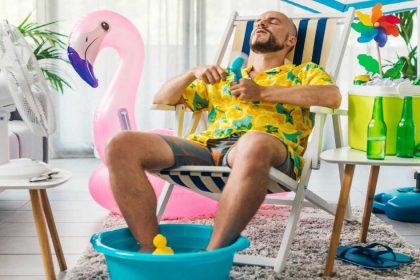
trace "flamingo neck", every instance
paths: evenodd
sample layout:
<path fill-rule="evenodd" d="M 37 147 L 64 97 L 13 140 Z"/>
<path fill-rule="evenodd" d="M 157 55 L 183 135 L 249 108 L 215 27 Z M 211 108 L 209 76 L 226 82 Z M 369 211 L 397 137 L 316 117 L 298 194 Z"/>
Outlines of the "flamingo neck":
<path fill-rule="evenodd" d="M 136 98 L 141 75 L 142 74 L 144 54 L 143 43 L 139 33 L 136 31 L 124 35 L 120 35 L 120 38 L 113 38 L 112 42 L 117 42 L 112 45 L 104 46 L 114 48 L 119 55 L 120 61 L 113 79 L 101 100 L 95 113 L 94 120 L 94 132 L 95 144 L 101 159 L 105 162 L 105 147 L 109 140 L 119 132 L 127 128 L 133 130 L 137 130 L 135 118 L 135 110 Z M 125 127 L 124 123 L 129 125 Z M 120 112 L 124 113 L 123 117 Z"/>
<path fill-rule="evenodd" d="M 118 45 L 110 46 L 116 49 L 119 56 L 120 62 L 110 86 L 106 93 L 112 94 L 117 98 L 122 96 L 120 95 L 136 95 L 138 88 L 142 72 L 144 55 L 143 50 L 143 43 L 139 37 L 133 34 L 127 34 L 124 39 L 117 41 Z"/>

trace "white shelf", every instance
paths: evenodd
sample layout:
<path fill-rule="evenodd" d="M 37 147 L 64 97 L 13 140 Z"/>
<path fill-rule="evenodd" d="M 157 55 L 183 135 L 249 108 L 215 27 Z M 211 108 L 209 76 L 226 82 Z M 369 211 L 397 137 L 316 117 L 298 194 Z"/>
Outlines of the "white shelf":
<path fill-rule="evenodd" d="M 420 166 L 420 157 L 410 158 L 401 158 L 394 156 L 386 156 L 384 160 L 371 160 L 366 158 L 366 152 L 353 149 L 349 147 L 345 147 L 343 148 L 333 149 L 322 152 L 320 156 L 323 161 L 334 163 L 356 164 L 359 165 L 378 165 L 401 166 Z"/>
<path fill-rule="evenodd" d="M 52 175 L 52 179 L 44 181 L 31 183 L 26 179 L 3 180 L 0 180 L 0 189 L 43 189 L 52 188 L 57 186 L 67 181 L 72 177 L 72 173 L 66 170 L 62 169 L 54 169 L 52 170 L 60 172 L 56 175 Z"/>

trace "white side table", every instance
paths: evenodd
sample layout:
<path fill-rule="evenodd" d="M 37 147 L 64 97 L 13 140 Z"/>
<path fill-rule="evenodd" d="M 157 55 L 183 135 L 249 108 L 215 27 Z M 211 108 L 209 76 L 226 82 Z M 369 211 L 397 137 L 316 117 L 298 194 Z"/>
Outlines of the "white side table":
<path fill-rule="evenodd" d="M 46 223 L 47 224 L 61 271 L 65 271 L 67 267 L 55 224 L 50 205 L 47 194 L 46 189 L 55 187 L 67 181 L 71 178 L 71 172 L 61 169 L 53 169 L 59 172 L 57 175 L 53 175 L 51 179 L 46 181 L 31 183 L 26 179 L 16 180 L 0 180 L 0 189 L 27 189 L 29 190 L 33 214 L 37 232 L 42 257 L 47 279 L 55 279 L 54 268 L 48 239 Z"/>
<path fill-rule="evenodd" d="M 420 166 L 420 158 L 401 158 L 393 156 L 386 156 L 384 160 L 369 160 L 366 156 L 366 152 L 355 150 L 348 147 L 333 149 L 325 151 L 320 155 L 321 159 L 332 163 L 345 164 L 345 167 L 340 194 L 335 218 L 333 228 L 324 274 L 324 276 L 332 276 L 334 263 L 337 247 L 338 247 L 343 223 L 355 167 L 355 165 L 371 165 L 368 182 L 368 187 L 366 196 L 361 228 L 360 237 L 361 242 L 366 242 L 367 233 L 369 225 L 378 176 L 379 174 L 379 169 L 381 165 L 396 166 Z"/>

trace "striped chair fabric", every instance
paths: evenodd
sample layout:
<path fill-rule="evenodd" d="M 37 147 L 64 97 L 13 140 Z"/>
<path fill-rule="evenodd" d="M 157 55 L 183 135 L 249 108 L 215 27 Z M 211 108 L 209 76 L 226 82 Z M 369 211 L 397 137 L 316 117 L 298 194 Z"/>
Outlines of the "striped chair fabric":
<path fill-rule="evenodd" d="M 201 191 L 215 193 L 221 193 L 225 184 L 227 181 L 230 171 L 228 167 L 225 167 L 226 171 L 218 171 L 214 172 L 206 171 L 190 171 L 164 170 L 154 175 L 158 176 L 170 183 L 175 184 L 189 188 L 195 191 Z M 271 180 L 270 180 L 267 191 L 269 194 L 283 192 L 288 191 L 279 184 Z"/>
<path fill-rule="evenodd" d="M 333 33 L 337 23 L 337 19 L 333 18 L 320 18 L 318 19 L 299 19 L 293 20 L 298 32 L 298 37 L 296 47 L 287 55 L 285 63 L 292 63 L 296 65 L 307 62 L 313 62 L 323 66 L 325 66 L 328 58 L 329 51 L 331 47 Z M 235 23 L 236 29 L 232 45 L 232 49 L 230 59 L 231 62 L 234 58 L 234 57 L 241 53 L 245 54 L 249 56 L 248 65 L 252 64 L 254 55 L 250 48 L 249 43 L 253 29 L 254 21 L 250 20 L 251 21 L 238 21 Z"/>

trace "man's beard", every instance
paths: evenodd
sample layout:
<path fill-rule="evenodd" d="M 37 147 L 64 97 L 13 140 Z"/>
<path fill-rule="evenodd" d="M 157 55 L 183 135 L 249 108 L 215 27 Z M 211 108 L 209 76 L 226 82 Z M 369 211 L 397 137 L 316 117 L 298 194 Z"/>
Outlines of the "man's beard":
<path fill-rule="evenodd" d="M 270 31 L 264 29 L 269 35 L 269 37 L 267 41 L 263 42 L 261 42 L 257 40 L 254 42 L 252 42 L 252 36 L 251 39 L 250 46 L 253 52 L 256 53 L 267 53 L 280 51 L 284 49 L 284 44 L 277 43 L 274 37 Z"/>

